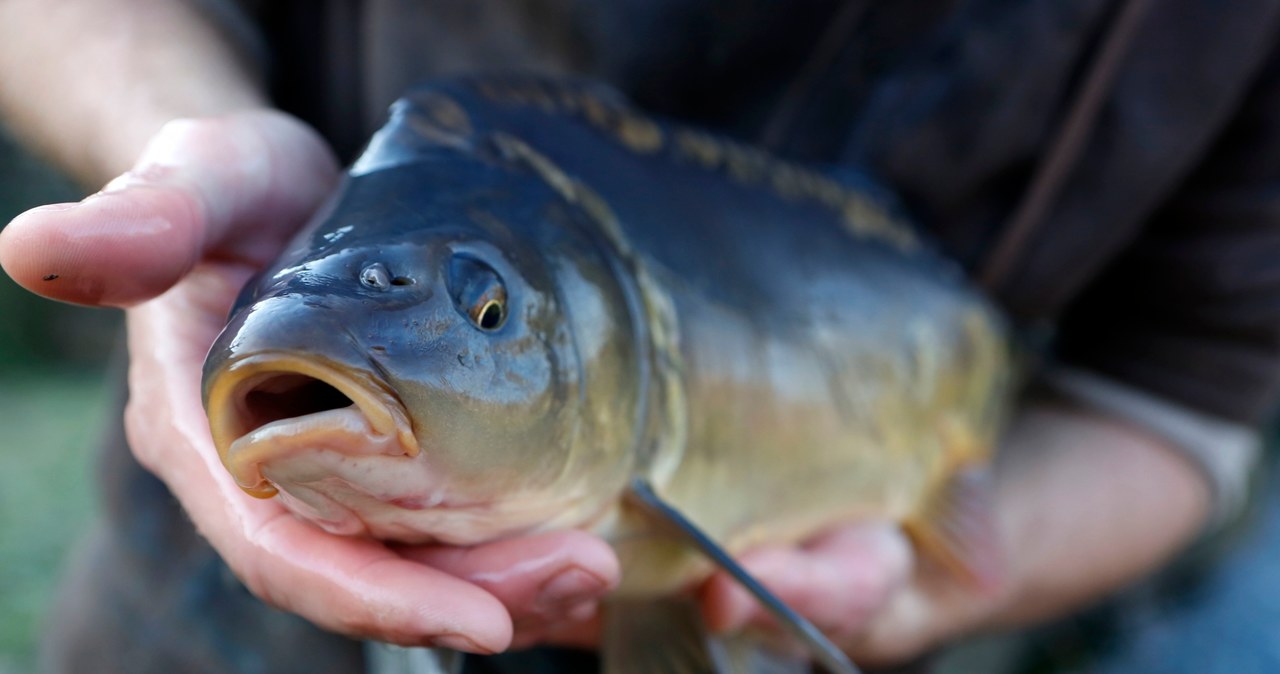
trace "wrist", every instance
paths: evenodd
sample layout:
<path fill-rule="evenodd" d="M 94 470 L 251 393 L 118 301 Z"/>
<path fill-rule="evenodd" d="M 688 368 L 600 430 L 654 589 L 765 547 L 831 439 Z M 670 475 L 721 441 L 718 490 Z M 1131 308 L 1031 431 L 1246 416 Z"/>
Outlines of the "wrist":
<path fill-rule="evenodd" d="M 11 0 L 0 4 L 0 100 L 0 112 L 21 138 L 87 187 L 94 188 L 130 167 L 148 139 L 172 118 L 216 115 L 248 107 L 264 107 L 267 102 L 254 67 L 188 3 L 156 0 L 103 0 L 87 3 L 58 0 Z"/>
<path fill-rule="evenodd" d="M 1101 413 L 1068 405 L 1046 404 L 1029 407 L 1011 428 L 998 461 L 996 506 L 1008 567 L 1007 593 L 982 628 L 1007 628 L 1025 625 L 1076 610 L 1159 567 L 1192 539 L 1207 517 L 1210 499 L 1207 486 L 1199 473 L 1161 439 Z"/>

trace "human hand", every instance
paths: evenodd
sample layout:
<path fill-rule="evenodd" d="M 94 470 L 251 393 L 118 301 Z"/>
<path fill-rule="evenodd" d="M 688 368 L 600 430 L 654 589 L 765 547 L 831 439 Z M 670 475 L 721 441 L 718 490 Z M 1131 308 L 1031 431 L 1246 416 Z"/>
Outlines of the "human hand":
<path fill-rule="evenodd" d="M 795 546 L 758 548 L 741 555 L 741 564 L 785 602 L 808 619 L 858 662 L 875 665 L 895 665 L 915 658 L 950 637 L 965 631 L 997 609 L 1002 595 L 997 587 L 980 587 L 919 558 L 901 529 L 893 524 L 874 522 L 854 524 L 838 528 Z M 718 571 L 700 590 L 704 619 L 715 632 L 733 632 L 745 629 L 759 630 L 782 639 L 784 634 L 768 612 L 727 574 Z"/>
<path fill-rule="evenodd" d="M 1001 575 L 982 585 L 968 582 L 929 559 L 917 557 L 900 530 L 885 524 L 850 525 L 794 547 L 756 549 L 740 557 L 744 566 L 861 663 L 887 666 L 912 659 L 946 642 L 977 631 L 1023 626 L 1073 611 L 1157 567 L 1200 531 L 1208 511 L 1209 490 L 1196 469 L 1159 437 L 1101 412 L 1057 403 L 1028 404 L 1012 421 L 995 462 L 991 511 L 994 540 L 999 542 Z M 716 574 L 702 588 L 704 616 L 712 630 L 731 631 L 748 626 L 775 630 L 770 617 L 724 574 Z"/>
<path fill-rule="evenodd" d="M 513 623 L 549 623 L 590 613 L 596 598 L 618 582 L 618 561 L 604 541 L 580 532 L 559 532 L 464 549 L 423 547 L 393 548 L 377 542 L 330 535 L 290 515 L 278 502 L 249 498 L 235 484 L 217 458 L 200 400 L 200 366 L 238 291 L 254 269 L 267 264 L 331 189 L 337 175 L 336 163 L 322 141 L 301 122 L 278 113 L 261 111 L 170 123 L 152 141 L 133 169 L 81 203 L 40 207 L 18 217 L 0 235 L 0 263 L 19 284 L 54 299 L 85 304 L 128 307 L 130 401 L 125 418 L 131 447 L 141 463 L 165 481 L 203 534 L 250 590 L 270 604 L 299 614 L 325 628 L 349 635 L 409 644 L 435 644 L 477 652 L 502 650 L 513 638 Z"/>

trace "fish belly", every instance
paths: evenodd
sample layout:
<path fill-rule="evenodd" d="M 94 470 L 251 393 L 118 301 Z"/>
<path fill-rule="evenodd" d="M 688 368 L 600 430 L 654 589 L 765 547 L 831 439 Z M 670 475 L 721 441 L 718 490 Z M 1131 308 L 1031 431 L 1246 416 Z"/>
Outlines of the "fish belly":
<path fill-rule="evenodd" d="M 795 543 L 841 524 L 875 520 L 900 523 L 923 512 L 930 496 L 956 471 L 989 460 L 1000 419 L 994 401 L 1002 400 L 1007 368 L 1000 329 L 992 313 L 977 299 L 903 268 L 886 267 L 881 278 L 866 276 L 866 269 L 832 270 L 810 285 L 794 285 L 797 308 L 781 319 L 751 314 L 676 279 L 666 279 L 678 311 L 679 371 L 685 413 L 674 431 L 680 445 L 679 459 L 654 467 L 652 478 L 660 494 L 734 555 L 756 546 Z M 624 595 L 663 594 L 703 579 L 713 568 L 700 556 L 659 530 L 637 535 L 634 523 L 624 544 L 617 546 L 624 562 Z"/>

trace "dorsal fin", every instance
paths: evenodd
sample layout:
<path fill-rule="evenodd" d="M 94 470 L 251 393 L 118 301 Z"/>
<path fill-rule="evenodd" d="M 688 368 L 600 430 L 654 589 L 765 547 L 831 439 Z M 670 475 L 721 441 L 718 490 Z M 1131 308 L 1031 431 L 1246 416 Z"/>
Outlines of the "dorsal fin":
<path fill-rule="evenodd" d="M 629 500 L 658 521 L 668 525 L 671 530 L 708 557 L 711 561 L 724 570 L 757 599 L 787 631 L 808 647 L 813 658 L 833 674 L 861 674 L 859 670 L 840 649 L 809 621 L 794 611 L 767 589 L 685 516 L 658 496 L 644 478 L 634 478 L 628 491 Z"/>

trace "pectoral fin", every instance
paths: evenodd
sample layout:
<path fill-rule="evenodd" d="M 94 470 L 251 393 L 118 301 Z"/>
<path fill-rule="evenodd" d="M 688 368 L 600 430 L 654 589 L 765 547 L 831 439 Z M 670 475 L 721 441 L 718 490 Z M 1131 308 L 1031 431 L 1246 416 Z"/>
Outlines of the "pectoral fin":
<path fill-rule="evenodd" d="M 614 601 L 605 606 L 605 629 L 602 646 L 602 674 L 719 674 L 712 662 L 704 640 L 706 631 L 691 600 Z"/>
<path fill-rule="evenodd" d="M 922 553 L 962 580 L 980 589 L 993 590 L 999 587 L 1005 576 L 1003 557 L 995 524 L 994 507 L 994 488 L 989 467 L 983 465 L 964 468 L 954 473 L 927 497 L 919 513 L 905 523 L 905 528 Z"/>
<path fill-rule="evenodd" d="M 717 672 L 740 674 L 811 674 L 812 670 L 806 657 L 777 652 L 761 645 L 760 641 L 747 634 L 739 634 L 728 636 L 714 636 L 707 639 L 712 661 L 717 667 Z"/>
<path fill-rule="evenodd" d="M 463 669 L 464 654 L 458 651 L 436 648 L 403 647 L 381 642 L 365 641 L 365 649 L 366 670 L 373 674 L 460 674 Z"/>
<path fill-rule="evenodd" d="M 628 493 L 630 501 L 658 521 L 667 525 L 671 532 L 679 536 L 708 557 L 711 561 L 724 570 L 755 597 L 775 618 L 779 624 L 808 648 L 812 657 L 833 674 L 861 674 L 850 660 L 811 623 L 786 605 L 753 577 L 683 514 L 660 498 L 644 479 L 634 479 Z"/>
<path fill-rule="evenodd" d="M 708 635 L 695 603 L 688 599 L 611 601 L 605 608 L 605 628 L 602 657 L 604 674 L 809 674 L 810 669 L 805 659 L 774 653 L 748 635 L 721 637 Z"/>

